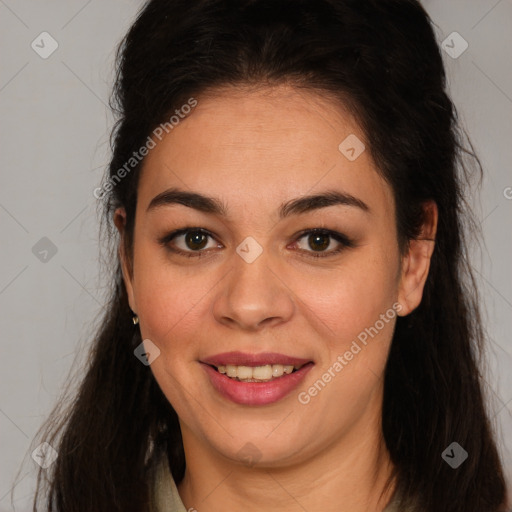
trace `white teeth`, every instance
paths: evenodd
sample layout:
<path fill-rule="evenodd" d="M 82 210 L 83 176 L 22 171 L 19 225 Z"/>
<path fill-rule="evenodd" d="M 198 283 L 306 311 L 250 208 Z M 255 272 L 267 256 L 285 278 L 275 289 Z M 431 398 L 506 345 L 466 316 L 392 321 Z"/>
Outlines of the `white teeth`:
<path fill-rule="evenodd" d="M 217 369 L 220 373 L 225 374 L 231 378 L 237 379 L 241 381 L 252 382 L 266 381 L 280 377 L 284 374 L 291 374 L 294 369 L 294 365 L 286 365 L 276 364 L 272 365 L 268 364 L 263 366 L 250 367 L 246 366 L 237 366 L 233 365 L 219 366 Z M 299 365 L 296 369 L 300 368 Z"/>
<path fill-rule="evenodd" d="M 270 380 L 273 376 L 273 369 L 272 365 L 267 365 L 263 366 L 253 367 L 250 375 L 246 378 L 251 378 L 261 380 Z M 239 370 L 238 376 L 241 380 L 243 378 L 240 374 L 240 369 L 248 367 L 240 367 Z M 277 374 L 277 368 L 276 371 Z"/>
<path fill-rule="evenodd" d="M 228 377 L 233 377 L 231 378 L 237 377 L 237 367 L 232 365 L 227 365 L 225 370 Z"/>
<path fill-rule="evenodd" d="M 236 376 L 241 380 L 245 380 L 253 378 L 253 369 L 250 367 L 243 366 L 240 366 L 236 367 L 237 374 Z"/>

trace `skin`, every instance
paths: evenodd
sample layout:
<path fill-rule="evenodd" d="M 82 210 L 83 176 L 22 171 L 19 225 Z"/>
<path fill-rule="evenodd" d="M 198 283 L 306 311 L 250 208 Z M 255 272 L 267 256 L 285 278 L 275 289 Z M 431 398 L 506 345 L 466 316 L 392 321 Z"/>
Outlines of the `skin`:
<path fill-rule="evenodd" d="M 421 240 L 413 241 L 404 255 L 398 249 L 393 193 L 381 177 L 367 150 L 351 162 L 338 149 L 340 142 L 353 133 L 369 147 L 360 126 L 340 105 L 313 93 L 282 85 L 257 90 L 223 89 L 198 98 L 198 106 L 152 149 L 145 160 L 139 184 L 132 260 L 119 245 L 130 308 L 139 316 L 142 339 L 150 339 L 162 352 L 150 367 L 163 392 L 179 415 L 187 463 L 185 479 L 177 486 L 185 506 L 203 512 L 235 510 L 364 512 L 384 510 L 394 488 L 384 488 L 392 467 L 381 433 L 383 374 L 396 318 L 389 321 L 307 405 L 299 402 L 297 394 L 310 388 L 349 348 L 354 338 L 398 302 L 403 316 L 419 305 L 434 243 L 437 220 L 436 205 L 429 205 Z M 276 403 L 263 406 L 236 405 L 215 392 L 199 360 L 232 349 L 251 353 L 274 352 L 310 359 L 316 363 L 298 389 Z M 278 209 L 285 201 L 327 190 L 344 191 L 367 204 L 369 212 L 353 206 L 335 205 L 279 220 Z M 182 205 L 168 205 L 146 212 L 151 199 L 172 186 L 218 198 L 226 204 L 228 217 L 204 213 Z M 158 241 L 173 230 L 185 227 L 201 227 L 212 233 L 200 259 L 172 253 Z M 325 258 L 313 258 L 319 247 L 296 235 L 309 227 L 336 230 L 354 240 L 355 245 Z M 264 251 L 253 263 L 247 263 L 235 250 L 248 235 L 254 238 Z M 248 441 L 256 447 L 260 460 L 248 465 L 243 459 Z M 126 218 L 124 208 L 118 209 L 114 220 L 122 237 Z M 194 252 L 182 235 L 170 243 L 185 251 Z M 341 246 L 336 240 L 327 237 L 327 253 Z"/>

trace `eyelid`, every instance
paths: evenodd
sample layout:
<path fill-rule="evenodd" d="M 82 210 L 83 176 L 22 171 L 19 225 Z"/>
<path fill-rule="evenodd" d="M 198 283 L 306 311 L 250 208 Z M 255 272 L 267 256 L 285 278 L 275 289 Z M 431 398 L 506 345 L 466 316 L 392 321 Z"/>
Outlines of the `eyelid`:
<path fill-rule="evenodd" d="M 351 248 L 356 246 L 355 242 L 347 236 L 339 232 L 325 228 L 314 227 L 305 229 L 294 235 L 292 244 L 296 244 L 300 240 L 305 237 L 312 234 L 320 234 L 328 236 L 337 241 L 341 246 L 340 248 L 328 251 L 311 251 L 299 249 L 301 253 L 314 258 L 329 257 L 337 254 L 346 248 Z M 173 231 L 158 240 L 160 244 L 173 253 L 180 254 L 186 257 L 201 257 L 206 255 L 211 252 L 211 249 L 204 249 L 196 251 L 189 250 L 185 251 L 181 249 L 169 247 L 169 243 L 177 237 L 190 232 L 197 232 L 205 235 L 211 238 L 220 244 L 215 236 L 209 230 L 199 227 L 185 227 Z"/>

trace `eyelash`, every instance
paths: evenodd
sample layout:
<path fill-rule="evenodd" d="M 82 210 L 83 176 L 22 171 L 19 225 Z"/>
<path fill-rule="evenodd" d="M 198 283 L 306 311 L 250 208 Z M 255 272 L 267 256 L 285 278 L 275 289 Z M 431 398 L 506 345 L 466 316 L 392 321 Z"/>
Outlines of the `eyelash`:
<path fill-rule="evenodd" d="M 338 254 L 345 249 L 355 247 L 355 242 L 343 234 L 338 232 L 322 228 L 313 228 L 302 231 L 297 237 L 294 243 L 309 235 L 313 234 L 328 235 L 342 245 L 337 249 L 326 252 L 317 252 L 304 250 L 300 249 L 299 251 L 314 259 L 330 257 Z M 170 251 L 188 258 L 195 257 L 200 258 L 205 256 L 208 250 L 190 251 L 185 251 L 171 247 L 169 243 L 178 236 L 192 232 L 200 233 L 215 239 L 214 235 L 202 228 L 188 227 L 173 231 L 159 240 L 160 244 Z"/>

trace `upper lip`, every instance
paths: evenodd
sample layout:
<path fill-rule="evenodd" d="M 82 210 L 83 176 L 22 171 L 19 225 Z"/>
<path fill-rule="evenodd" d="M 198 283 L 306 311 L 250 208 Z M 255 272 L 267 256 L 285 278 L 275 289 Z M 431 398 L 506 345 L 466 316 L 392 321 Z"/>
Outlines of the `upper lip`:
<path fill-rule="evenodd" d="M 200 361 L 202 362 L 216 367 L 229 365 L 254 367 L 258 366 L 262 366 L 270 364 L 292 365 L 298 367 L 310 362 L 310 359 L 299 358 L 278 353 L 269 352 L 256 354 L 245 353 L 237 351 L 233 351 L 214 355 L 203 359 Z"/>

